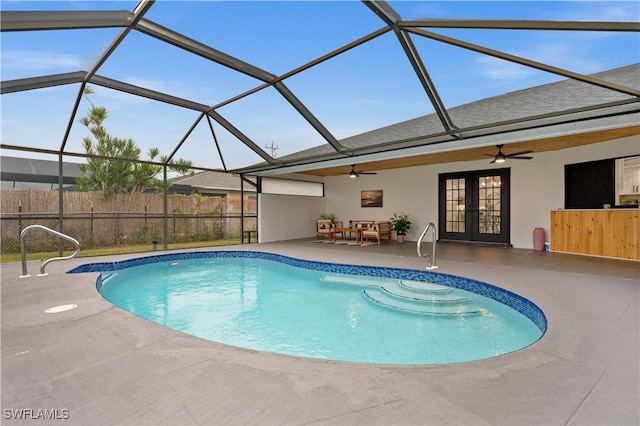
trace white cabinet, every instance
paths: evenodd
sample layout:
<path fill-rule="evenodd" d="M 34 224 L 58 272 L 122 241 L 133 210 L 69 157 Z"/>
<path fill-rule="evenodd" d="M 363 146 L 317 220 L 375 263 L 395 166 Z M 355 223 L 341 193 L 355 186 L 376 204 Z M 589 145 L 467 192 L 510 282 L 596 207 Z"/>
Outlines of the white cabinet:
<path fill-rule="evenodd" d="M 626 198 L 630 198 L 634 199 L 640 196 L 640 156 L 617 159 L 616 162 L 616 190 L 621 201 Z"/>
<path fill-rule="evenodd" d="M 640 157 L 631 157 L 633 158 L 623 159 L 623 191 L 627 194 L 635 194 L 640 193 Z"/>

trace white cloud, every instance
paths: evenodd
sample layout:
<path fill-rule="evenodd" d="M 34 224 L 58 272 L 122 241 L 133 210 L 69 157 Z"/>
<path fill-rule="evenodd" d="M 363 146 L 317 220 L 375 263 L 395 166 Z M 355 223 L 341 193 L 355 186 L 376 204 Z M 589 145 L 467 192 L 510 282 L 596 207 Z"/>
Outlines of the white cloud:
<path fill-rule="evenodd" d="M 589 51 L 584 43 L 575 42 L 573 39 L 566 42 L 555 41 L 549 38 L 541 38 L 537 45 L 529 43 L 517 51 L 505 52 L 515 56 L 572 71 L 589 73 L 602 70 L 603 66 L 597 56 L 589 55 Z M 489 56 L 481 56 L 475 61 L 486 78 L 497 80 L 523 81 L 539 75 L 538 71 L 532 68 Z"/>
<path fill-rule="evenodd" d="M 546 43 L 542 44 L 530 52 L 528 57 L 539 62 L 570 70 L 581 72 L 593 72 L 601 69 L 598 57 L 594 55 L 590 55 L 588 50 L 583 48 L 584 44 L 578 43 L 572 43 Z"/>
<path fill-rule="evenodd" d="M 638 6 L 636 2 L 632 2 L 628 5 L 632 8 L 614 7 L 606 7 L 599 15 L 598 19 L 602 21 L 637 21 L 639 17 Z"/>
<path fill-rule="evenodd" d="M 16 69 L 33 71 L 34 70 L 45 70 L 66 69 L 79 70 L 83 68 L 83 63 L 79 58 L 74 55 L 57 53 L 58 52 L 46 51 L 16 50 L 2 50 L 2 67 L 6 69 Z"/>
<path fill-rule="evenodd" d="M 424 19 L 441 18 L 445 16 L 449 15 L 449 11 L 439 3 L 434 2 L 418 3 L 416 2 L 415 6 L 407 16 L 402 16 L 402 18 L 407 19 Z"/>
<path fill-rule="evenodd" d="M 533 75 L 534 71 L 529 68 L 510 62 L 493 57 L 486 56 L 482 56 L 475 61 L 484 76 L 490 79 L 498 80 L 521 81 L 525 80 Z"/>
<path fill-rule="evenodd" d="M 634 22 L 638 20 L 640 16 L 637 2 L 633 1 L 615 2 L 608 2 L 594 1 L 592 2 L 580 2 L 580 9 L 572 8 L 570 12 L 559 14 L 557 19 L 561 20 L 584 21 L 593 21 L 622 22 L 627 21 Z"/>

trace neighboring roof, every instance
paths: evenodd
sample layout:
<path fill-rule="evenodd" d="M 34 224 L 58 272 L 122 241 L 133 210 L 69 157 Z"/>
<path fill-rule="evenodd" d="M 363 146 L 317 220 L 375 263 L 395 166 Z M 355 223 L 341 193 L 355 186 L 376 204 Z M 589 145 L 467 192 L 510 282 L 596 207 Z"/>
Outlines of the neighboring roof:
<path fill-rule="evenodd" d="M 586 83 L 570 79 L 505 94 L 454 107 L 448 110 L 454 124 L 461 129 L 467 129 L 494 123 L 498 123 L 572 111 L 597 105 L 638 99 L 636 97 Z M 428 136 L 442 134 L 442 125 L 436 113 L 433 113 L 340 140 L 344 147 L 355 149 L 370 147 L 390 142 L 424 138 Z M 627 66 L 591 75 L 594 77 L 635 89 L 640 89 L 640 63 Z M 336 153 L 330 145 L 326 144 L 278 158 L 284 162 L 307 158 L 318 155 Z M 640 110 L 640 106 L 636 102 L 635 111 Z"/>
<path fill-rule="evenodd" d="M 24 158 L 7 156 L 0 156 L 0 173 L 2 181 L 25 182 L 56 184 L 58 183 L 59 173 L 57 161 Z M 63 162 L 63 184 L 75 184 L 77 179 L 81 174 L 77 163 Z"/>
<path fill-rule="evenodd" d="M 193 188 L 209 189 L 214 190 L 222 190 L 241 191 L 241 181 L 239 175 L 230 173 L 210 171 L 206 171 L 190 175 L 180 176 L 169 180 L 174 185 L 189 186 Z M 250 185 L 245 185 L 244 191 L 255 191 L 255 189 Z"/>
<path fill-rule="evenodd" d="M 58 161 L 5 156 L 0 156 L 0 168 L 1 182 L 24 182 L 48 184 L 58 184 Z M 230 173 L 209 171 L 169 179 L 174 190 L 178 188 L 195 188 L 224 191 L 241 191 L 241 181 L 239 175 Z M 63 162 L 63 184 L 74 185 L 81 174 L 77 163 Z M 255 192 L 255 188 L 250 185 L 245 185 L 244 190 L 250 192 Z"/>

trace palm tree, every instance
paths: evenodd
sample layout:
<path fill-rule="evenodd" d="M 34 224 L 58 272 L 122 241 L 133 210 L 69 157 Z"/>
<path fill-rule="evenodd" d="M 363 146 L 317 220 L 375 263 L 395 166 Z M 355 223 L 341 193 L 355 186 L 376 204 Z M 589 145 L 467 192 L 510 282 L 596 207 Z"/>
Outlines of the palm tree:
<path fill-rule="evenodd" d="M 135 192 L 142 192 L 149 189 L 162 189 L 162 181 L 155 177 L 162 172 L 163 167 L 159 165 L 140 162 L 140 150 L 132 139 L 122 139 L 110 135 L 103 124 L 109 116 L 106 107 L 96 106 L 90 101 L 91 106 L 86 116 L 79 120 L 81 124 L 88 128 L 92 137 L 83 137 L 83 146 L 88 157 L 87 163 L 79 165 L 81 175 L 77 180 L 77 186 L 80 191 L 101 191 L 105 197 L 109 198 L 117 194 L 127 194 Z M 187 160 L 180 159 L 169 162 L 169 169 L 182 174 L 191 173 L 192 162 Z M 167 164 L 167 156 L 161 156 L 158 148 L 152 147 L 147 153 L 147 161 Z M 95 92 L 88 86 L 84 90 L 85 97 Z"/>

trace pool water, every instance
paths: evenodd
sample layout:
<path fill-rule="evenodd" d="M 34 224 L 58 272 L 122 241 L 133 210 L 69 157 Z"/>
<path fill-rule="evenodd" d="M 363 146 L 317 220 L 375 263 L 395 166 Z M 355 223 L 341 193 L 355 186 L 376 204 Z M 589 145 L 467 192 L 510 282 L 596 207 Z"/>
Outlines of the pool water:
<path fill-rule="evenodd" d="M 534 322 L 514 309 L 491 298 L 458 288 L 404 278 L 356 275 L 323 270 L 306 269 L 266 258 L 227 257 L 166 259 L 102 273 L 99 292 L 110 302 L 136 315 L 194 336 L 225 344 L 268 352 L 314 358 L 367 363 L 424 365 L 463 362 L 487 358 L 519 350 L 537 341 L 544 332 Z"/>

